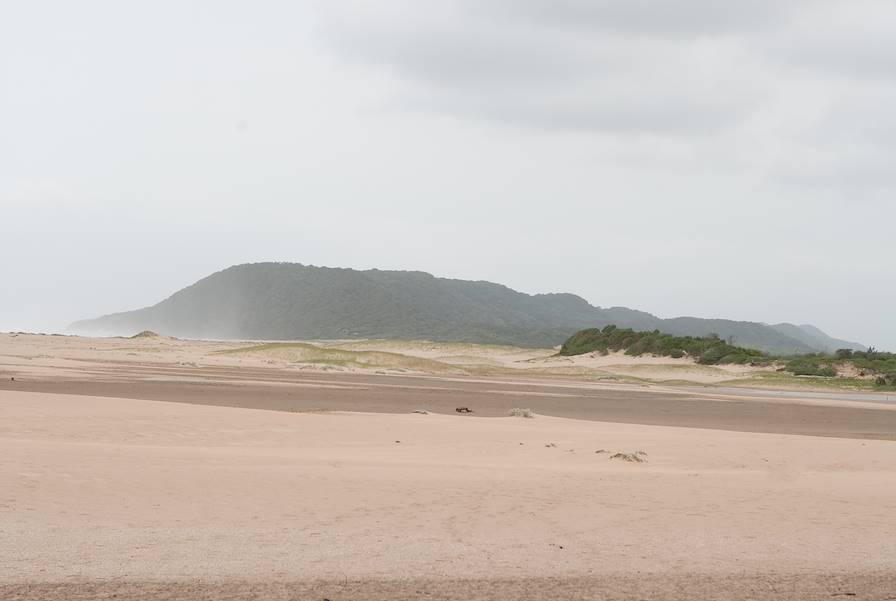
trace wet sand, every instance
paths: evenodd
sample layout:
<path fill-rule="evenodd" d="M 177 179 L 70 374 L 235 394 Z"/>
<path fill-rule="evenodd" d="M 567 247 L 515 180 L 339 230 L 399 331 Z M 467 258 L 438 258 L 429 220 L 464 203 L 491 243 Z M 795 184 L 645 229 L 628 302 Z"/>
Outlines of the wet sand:
<path fill-rule="evenodd" d="M 671 390 L 667 387 L 594 385 L 570 382 L 380 375 L 309 373 L 271 369 L 204 368 L 144 366 L 136 373 L 131 365 L 112 367 L 90 378 L 59 378 L 0 380 L 0 390 L 78 394 L 296 412 L 329 411 L 356 411 L 386 413 L 407 413 L 418 409 L 452 414 L 459 405 L 471 408 L 479 416 L 505 416 L 512 407 L 527 407 L 540 414 L 583 420 L 716 429 L 737 431 L 888 440 L 896 440 L 896 405 L 825 401 L 812 404 L 802 399 L 763 398 L 751 391 Z"/>

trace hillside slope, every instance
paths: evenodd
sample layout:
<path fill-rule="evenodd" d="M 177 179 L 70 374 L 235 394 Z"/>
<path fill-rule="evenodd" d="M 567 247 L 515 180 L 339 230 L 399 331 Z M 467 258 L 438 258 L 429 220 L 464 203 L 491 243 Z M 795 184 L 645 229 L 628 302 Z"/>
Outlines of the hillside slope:
<path fill-rule="evenodd" d="M 866 346 L 856 343 L 831 337 L 821 330 L 814 326 L 805 324 L 799 326 L 787 323 L 782 323 L 771 326 L 775 329 L 787 336 L 799 340 L 807 345 L 824 352 L 833 353 L 839 349 L 850 349 L 862 351 L 868 350 Z"/>
<path fill-rule="evenodd" d="M 723 338 L 733 337 L 739 345 L 783 353 L 806 352 L 818 349 L 762 323 L 691 318 L 661 319 L 648 313 L 620 307 L 606 309 L 593 306 L 574 294 L 549 294 L 527 295 L 495 283 L 437 278 L 427 273 L 316 267 L 287 263 L 261 263 L 234 266 L 206 277 L 152 307 L 76 322 L 70 329 L 78 333 L 114 335 L 150 330 L 170 335 L 195 338 L 289 340 L 367 338 L 421 339 L 534 346 L 558 345 L 579 329 L 614 324 L 641 330 L 659 329 L 677 335 L 704 336 L 714 332 Z"/>

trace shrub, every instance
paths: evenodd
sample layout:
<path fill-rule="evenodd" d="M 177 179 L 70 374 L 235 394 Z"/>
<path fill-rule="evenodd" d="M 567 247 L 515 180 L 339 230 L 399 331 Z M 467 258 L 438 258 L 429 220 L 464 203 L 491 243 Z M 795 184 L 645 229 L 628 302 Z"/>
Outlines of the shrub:
<path fill-rule="evenodd" d="M 832 364 L 830 358 L 819 355 L 808 355 L 794 358 L 788 361 L 784 369 L 798 376 L 811 376 L 834 377 L 837 375 L 837 370 Z"/>
<path fill-rule="evenodd" d="M 646 353 L 677 358 L 687 355 L 693 357 L 701 364 L 712 365 L 723 363 L 740 363 L 767 362 L 768 356 L 761 351 L 734 346 L 713 335 L 705 337 L 678 337 L 662 333 L 657 330 L 649 332 L 639 332 L 629 329 L 621 329 L 612 325 L 601 329 L 593 328 L 580 331 L 569 338 L 562 346 L 560 351 L 560 355 L 576 355 L 591 352 L 623 351 L 630 356 L 639 356 Z"/>
<path fill-rule="evenodd" d="M 150 338 L 157 338 L 161 336 L 157 333 L 150 330 L 144 330 L 130 337 L 131 339 Z"/>
<path fill-rule="evenodd" d="M 610 456 L 610 459 L 620 459 L 624 461 L 636 463 L 643 463 L 647 462 L 646 455 L 642 450 L 637 452 L 631 453 L 618 452 Z"/>
<path fill-rule="evenodd" d="M 520 408 L 514 408 L 509 411 L 509 416 L 514 417 L 533 418 L 534 415 L 531 409 L 525 408 L 526 409 Z"/>

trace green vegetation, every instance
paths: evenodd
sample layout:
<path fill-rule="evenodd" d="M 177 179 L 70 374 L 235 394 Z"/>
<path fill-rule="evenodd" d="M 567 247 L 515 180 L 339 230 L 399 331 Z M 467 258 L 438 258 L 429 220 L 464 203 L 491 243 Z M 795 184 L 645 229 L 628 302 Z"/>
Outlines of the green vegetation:
<path fill-rule="evenodd" d="M 737 364 L 766 365 L 781 365 L 778 371 L 800 376 L 812 376 L 820 378 L 835 378 L 861 387 L 871 384 L 879 389 L 896 389 L 896 354 L 877 351 L 873 348 L 863 351 L 842 348 L 832 355 L 820 353 L 788 356 L 773 356 L 760 351 L 736 346 L 713 335 L 703 337 L 675 336 L 658 331 L 640 332 L 611 325 L 600 329 L 586 329 L 575 334 L 562 344 L 560 355 L 577 355 L 594 352 L 605 354 L 622 351 L 631 356 L 649 354 L 674 358 L 691 357 L 699 364 L 708 365 Z M 838 378 L 842 372 L 850 375 Z"/>
<path fill-rule="evenodd" d="M 640 331 L 660 330 L 678 336 L 704 337 L 713 332 L 733 344 L 779 354 L 807 353 L 860 345 L 834 339 L 811 327 L 688 317 L 661 319 L 648 313 L 622 307 L 600 308 L 573 294 L 525 294 L 491 282 L 437 278 L 422 272 L 338 269 L 287 263 L 261 263 L 235 266 L 209 276 L 150 307 L 72 324 L 76 332 L 109 335 L 149 330 L 183 338 L 246 340 L 311 340 L 390 339 L 499 344 L 540 348 L 553 347 L 583 328 L 612 324 Z"/>
<path fill-rule="evenodd" d="M 339 367 L 374 369 L 390 369 L 400 371 L 418 371 L 430 373 L 465 373 L 462 369 L 437 361 L 389 352 L 379 351 L 357 351 L 334 348 L 327 348 L 305 343 L 270 343 L 220 351 L 215 354 L 237 354 L 254 355 L 269 360 L 280 360 L 285 362 L 323 365 Z"/>
<path fill-rule="evenodd" d="M 789 358 L 785 366 L 785 370 L 796 375 L 809 375 L 829 377 L 835 377 L 838 373 L 838 369 L 850 365 L 859 377 L 872 377 L 876 386 L 881 387 L 896 388 L 896 354 L 878 351 L 872 347 L 866 351 L 855 351 L 851 349 L 839 349 L 835 355 L 815 354 Z"/>
<path fill-rule="evenodd" d="M 153 338 L 157 338 L 161 336 L 157 333 L 150 330 L 144 330 L 130 337 L 130 339 Z"/>
<path fill-rule="evenodd" d="M 601 329 L 584 329 L 571 337 L 561 346 L 560 355 L 576 355 L 592 352 L 606 354 L 612 351 L 623 351 L 630 356 L 640 356 L 646 354 L 676 358 L 687 356 L 692 357 L 700 364 L 706 365 L 729 364 L 751 364 L 766 363 L 769 357 L 762 351 L 735 346 L 713 335 L 703 337 L 675 336 L 655 330 L 650 332 L 637 332 L 631 329 L 621 329 L 612 324 Z"/>
<path fill-rule="evenodd" d="M 876 385 L 873 379 L 838 376 L 839 377 L 824 377 L 796 376 L 788 372 L 766 371 L 761 371 L 741 378 L 737 378 L 725 381 L 723 386 L 742 387 L 751 387 L 779 389 L 804 389 L 808 391 L 816 391 L 821 390 L 833 392 L 841 392 L 846 391 L 863 393 L 868 392 L 881 392 L 888 393 L 894 391 L 896 387 L 882 386 Z"/>
<path fill-rule="evenodd" d="M 836 377 L 838 372 L 835 366 L 820 359 L 824 356 L 818 355 L 807 355 L 792 358 L 787 361 L 785 365 L 784 370 L 798 376 L 807 376 Z"/>

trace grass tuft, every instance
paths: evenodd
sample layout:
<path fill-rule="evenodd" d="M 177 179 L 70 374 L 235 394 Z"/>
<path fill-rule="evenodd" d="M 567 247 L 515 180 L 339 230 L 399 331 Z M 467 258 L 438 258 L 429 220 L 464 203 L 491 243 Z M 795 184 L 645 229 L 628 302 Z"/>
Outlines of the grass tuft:
<path fill-rule="evenodd" d="M 161 336 L 157 333 L 150 330 L 144 330 L 130 337 L 130 339 L 153 338 L 157 338 Z"/>

